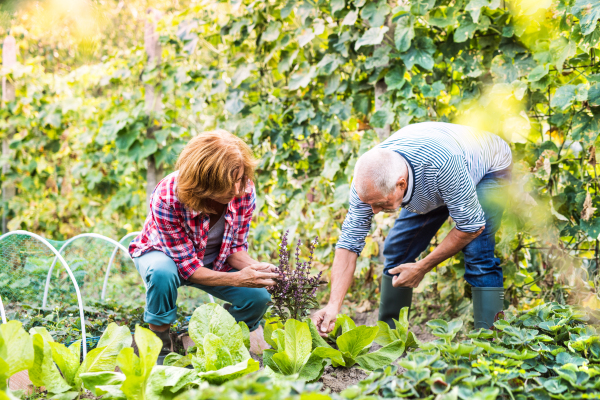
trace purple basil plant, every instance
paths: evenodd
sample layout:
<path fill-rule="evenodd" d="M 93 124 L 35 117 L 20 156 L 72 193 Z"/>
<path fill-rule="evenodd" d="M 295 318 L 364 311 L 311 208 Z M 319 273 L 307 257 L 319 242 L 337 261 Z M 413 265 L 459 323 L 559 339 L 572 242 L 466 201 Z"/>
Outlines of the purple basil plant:
<path fill-rule="evenodd" d="M 276 284 L 268 289 L 272 298 L 272 314 L 279 317 L 284 322 L 290 318 L 301 320 L 308 316 L 311 310 L 317 308 L 318 304 L 315 298 L 315 294 L 322 273 L 320 272 L 316 275 L 311 277 L 310 272 L 312 264 L 315 246 L 317 245 L 318 237 L 313 240 L 309 246 L 309 260 L 301 263 L 300 259 L 301 241 L 299 240 L 296 247 L 295 258 L 295 268 L 293 263 L 290 263 L 290 254 L 287 248 L 288 244 L 288 230 L 283 234 L 279 252 L 280 259 L 278 267 L 279 278 L 276 280 Z"/>

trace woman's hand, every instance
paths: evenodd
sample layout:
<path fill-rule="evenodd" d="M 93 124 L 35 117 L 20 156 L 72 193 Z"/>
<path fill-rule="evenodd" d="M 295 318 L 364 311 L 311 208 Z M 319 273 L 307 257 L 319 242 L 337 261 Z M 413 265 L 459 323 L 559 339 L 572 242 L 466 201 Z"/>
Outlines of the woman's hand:
<path fill-rule="evenodd" d="M 274 280 L 280 276 L 277 273 L 273 273 L 271 268 L 275 268 L 271 264 L 265 263 L 259 263 L 250 265 L 242 269 L 237 273 L 235 273 L 236 279 L 236 286 L 240 287 L 261 288 L 276 285 Z"/>

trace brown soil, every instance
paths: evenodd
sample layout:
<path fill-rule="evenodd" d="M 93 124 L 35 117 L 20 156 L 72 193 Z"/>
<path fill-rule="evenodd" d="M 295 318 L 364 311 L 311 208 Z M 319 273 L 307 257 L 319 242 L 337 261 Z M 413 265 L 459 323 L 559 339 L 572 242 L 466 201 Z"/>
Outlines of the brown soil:
<path fill-rule="evenodd" d="M 338 393 L 351 386 L 356 384 L 367 377 L 368 373 L 356 367 L 348 368 L 334 368 L 331 366 L 327 366 L 322 377 L 319 381 L 323 383 L 323 390 L 329 389 L 333 392 Z"/>

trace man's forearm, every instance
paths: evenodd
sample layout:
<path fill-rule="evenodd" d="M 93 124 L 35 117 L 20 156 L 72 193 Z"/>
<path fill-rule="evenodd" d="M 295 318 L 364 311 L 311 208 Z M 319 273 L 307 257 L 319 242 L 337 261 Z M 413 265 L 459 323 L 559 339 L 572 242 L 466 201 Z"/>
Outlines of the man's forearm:
<path fill-rule="evenodd" d="M 331 276 L 331 292 L 329 302 L 329 304 L 334 306 L 340 309 L 343 303 L 343 300 L 350 286 L 351 286 L 358 256 L 354 252 L 341 248 L 337 248 L 335 254 Z"/>
<path fill-rule="evenodd" d="M 481 234 L 484 228 L 481 228 L 478 232 L 470 233 L 460 231 L 455 228 L 453 228 L 450 232 L 436 248 L 431 253 L 421 260 L 421 262 L 425 267 L 428 272 L 440 263 L 455 255 L 459 252 L 468 244 Z"/>

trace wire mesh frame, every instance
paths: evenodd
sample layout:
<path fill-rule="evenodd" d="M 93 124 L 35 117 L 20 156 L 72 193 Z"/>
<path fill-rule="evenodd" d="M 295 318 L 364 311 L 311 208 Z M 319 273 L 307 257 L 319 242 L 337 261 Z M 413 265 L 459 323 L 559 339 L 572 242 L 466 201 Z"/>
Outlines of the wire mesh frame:
<path fill-rule="evenodd" d="M 121 248 L 117 246 L 115 246 L 107 267 L 103 284 L 101 295 L 101 300 L 105 300 L 107 287 L 108 283 L 108 279 L 110 274 L 111 267 L 113 263 L 119 248 Z M 119 244 L 128 238 L 132 236 L 136 236 L 142 232 L 133 232 L 125 235 L 119 240 Z M 127 252 L 128 256 L 130 254 Z M 145 280 L 144 283 L 146 285 Z"/>
<path fill-rule="evenodd" d="M 116 253 L 117 249 L 123 250 L 128 257 L 133 261 L 130 256 L 128 250 L 121 243 L 102 235 L 94 233 L 85 233 L 73 237 L 65 242 L 58 251 L 57 256 L 70 244 L 76 240 L 85 237 L 90 237 L 100 239 L 108 242 L 116 246 L 113 255 Z M 53 270 L 58 258 L 56 256 L 49 270 L 47 276 L 42 303 L 42 307 L 47 307 L 47 299 L 49 291 L 50 282 Z M 108 277 L 108 274 L 105 279 L 105 284 Z M 109 269 L 110 267 L 110 260 L 109 262 Z M 112 262 L 113 257 L 111 257 Z M 104 286 L 103 291 L 104 293 Z"/>
<path fill-rule="evenodd" d="M 70 278 L 74 286 L 78 302 L 81 326 L 83 350 L 83 357 L 85 358 L 87 354 L 87 345 L 85 325 L 85 320 L 83 307 L 83 303 L 79 287 L 75 278 L 65 259 L 62 256 L 46 239 L 36 234 L 27 231 L 19 230 L 8 232 L 0 236 L 0 241 L 9 236 L 16 235 L 24 235 L 36 239 L 46 246 L 55 254 L 55 260 L 60 261 Z M 6 323 L 5 311 L 0 297 L 0 311 L 2 315 L 2 322 Z"/>

